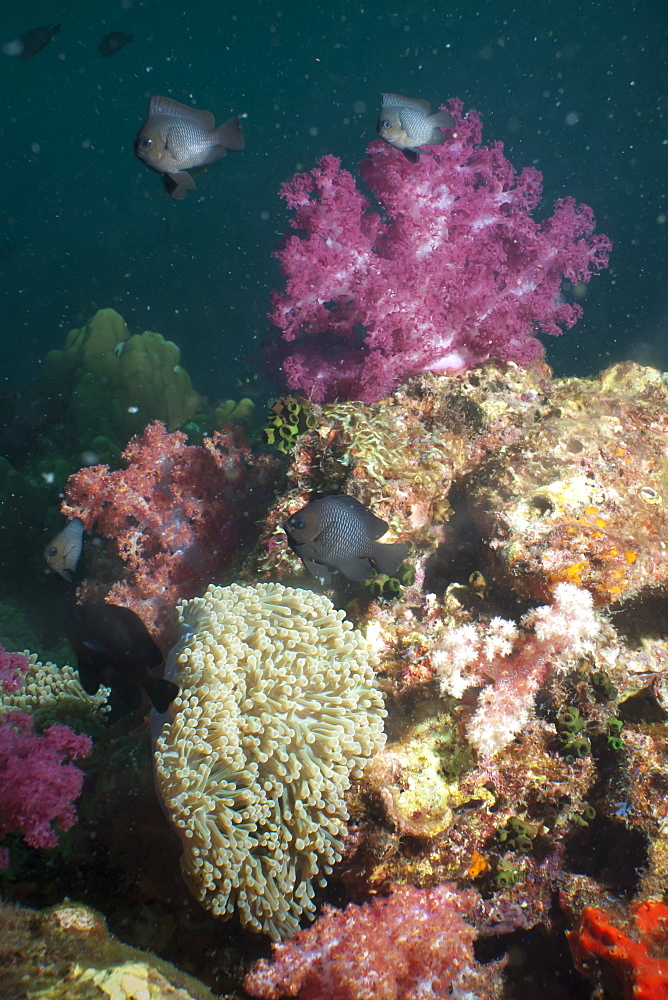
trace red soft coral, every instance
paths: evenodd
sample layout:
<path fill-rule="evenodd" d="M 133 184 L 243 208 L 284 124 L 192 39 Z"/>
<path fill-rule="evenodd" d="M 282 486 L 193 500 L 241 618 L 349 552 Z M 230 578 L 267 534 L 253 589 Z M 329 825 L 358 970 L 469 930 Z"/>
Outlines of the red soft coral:
<path fill-rule="evenodd" d="M 473 954 L 474 931 L 460 915 L 473 905 L 476 893 L 460 892 L 447 884 L 430 889 L 420 889 L 410 886 L 396 887 L 387 898 L 377 898 L 365 905 L 350 904 L 342 911 L 326 906 L 316 923 L 287 942 L 273 945 L 274 961 L 260 960 L 245 980 L 244 988 L 251 996 L 272 1000 L 284 997 L 298 997 L 303 1000 L 423 1000 L 466 995 L 492 997 L 500 995 L 499 966 L 495 964 L 486 967 L 479 964 Z"/>
<path fill-rule="evenodd" d="M 25 654 L 6 651 L 2 645 L 0 645 L 0 694 L 4 691 L 9 694 L 17 692 L 23 685 L 23 676 L 28 670 L 30 664 Z"/>
<path fill-rule="evenodd" d="M 67 517 L 80 517 L 88 528 L 111 540 L 125 567 L 125 579 L 114 584 L 105 596 L 107 601 L 132 608 L 159 638 L 171 640 L 169 618 L 177 600 L 190 597 L 229 566 L 253 522 L 253 513 L 263 494 L 259 486 L 272 466 L 270 459 L 254 459 L 240 431 L 230 427 L 205 439 L 204 446 L 189 445 L 183 432 L 168 433 L 162 423 L 155 421 L 129 443 L 123 454 L 126 468 L 113 471 L 104 465 L 80 470 L 68 479 L 63 511 Z"/>
<path fill-rule="evenodd" d="M 593 236 L 594 221 L 591 209 L 568 198 L 558 201 L 553 215 L 540 224 L 530 215 L 541 199 L 542 177 L 534 167 L 517 174 L 499 142 L 482 147 L 480 115 L 473 110 L 463 117 L 461 101 L 453 100 L 449 106 L 457 125 L 446 141 L 412 164 L 386 142 L 371 142 L 360 171 L 384 213 L 374 212 L 338 159 L 326 155 L 311 172 L 297 175 L 281 191 L 294 214 L 293 232 L 277 255 L 288 281 L 284 292 L 274 296 L 271 319 L 289 343 L 281 358 L 289 387 L 319 401 L 345 397 L 373 403 L 409 374 L 431 370 L 462 370 L 492 357 L 527 364 L 541 352 L 536 333 L 558 334 L 576 322 L 582 307 L 561 300 L 562 281 L 584 282 L 607 263 L 610 244 L 606 236 Z"/>

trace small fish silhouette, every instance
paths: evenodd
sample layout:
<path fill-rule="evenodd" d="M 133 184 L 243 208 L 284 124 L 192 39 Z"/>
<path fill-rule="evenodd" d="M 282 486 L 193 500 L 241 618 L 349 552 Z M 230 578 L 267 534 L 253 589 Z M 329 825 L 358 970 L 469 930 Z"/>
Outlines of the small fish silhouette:
<path fill-rule="evenodd" d="M 180 200 L 185 197 L 187 191 L 195 188 L 194 180 L 186 170 L 212 163 L 225 155 L 228 150 L 241 150 L 244 145 L 240 118 L 233 118 L 216 128 L 214 116 L 210 112 L 196 109 L 165 97 L 153 96 L 149 100 L 148 116 L 137 136 L 135 144 L 136 155 L 152 169 L 164 175 L 165 187 L 172 198 Z"/>
<path fill-rule="evenodd" d="M 382 105 L 377 124 L 378 135 L 391 145 L 400 150 L 410 162 L 417 163 L 420 155 L 420 147 L 426 145 L 438 145 L 444 143 L 448 137 L 440 130 L 455 127 L 455 121 L 448 111 L 441 111 L 431 114 L 431 105 L 426 100 L 406 98 L 400 95 L 384 93 L 382 97 Z"/>
<path fill-rule="evenodd" d="M 115 31 L 109 33 L 99 42 L 98 49 L 99 53 L 104 57 L 109 57 L 120 51 L 125 45 L 133 40 L 133 35 Z"/>
<path fill-rule="evenodd" d="M 50 568 L 69 582 L 73 581 L 72 576 L 76 569 L 82 551 L 83 541 L 84 523 L 82 519 L 75 517 L 46 545 L 44 552 L 45 559 Z"/>
<path fill-rule="evenodd" d="M 104 603 L 75 605 L 65 618 L 65 632 L 77 658 L 78 670 L 82 686 L 88 694 L 95 694 L 101 685 L 111 687 L 128 707 L 133 708 L 140 706 L 143 689 L 158 712 L 165 712 L 179 692 L 179 686 L 155 674 L 163 662 L 163 655 L 139 617 L 130 608 Z"/>
<path fill-rule="evenodd" d="M 15 52 L 12 50 L 18 60 L 25 60 L 32 57 L 44 48 L 61 29 L 61 24 L 56 25 L 46 25 L 32 29 L 24 33 L 17 41 L 17 47 Z"/>
<path fill-rule="evenodd" d="M 313 501 L 289 517 L 283 524 L 291 546 L 312 575 L 324 585 L 331 581 L 330 568 L 337 569 L 352 581 L 363 582 L 373 575 L 374 570 L 392 577 L 408 552 L 408 545 L 404 543 L 383 544 L 377 541 L 388 530 L 388 524 L 350 495 L 325 496 Z"/>

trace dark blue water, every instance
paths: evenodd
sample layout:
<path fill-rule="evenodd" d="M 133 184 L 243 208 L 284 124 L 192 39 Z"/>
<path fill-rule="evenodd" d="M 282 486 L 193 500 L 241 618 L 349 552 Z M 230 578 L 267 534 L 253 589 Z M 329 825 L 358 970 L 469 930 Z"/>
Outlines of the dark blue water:
<path fill-rule="evenodd" d="M 112 305 L 124 315 L 134 333 L 151 328 L 178 342 L 197 388 L 214 396 L 224 393 L 231 374 L 253 369 L 270 330 L 265 319 L 270 291 L 279 280 L 272 254 L 286 223 L 277 189 L 298 168 L 309 168 L 324 152 L 334 152 L 353 168 L 374 133 L 381 90 L 428 98 L 435 105 L 455 95 L 483 113 L 485 139 L 502 139 L 516 169 L 534 163 L 544 174 L 545 212 L 556 198 L 570 194 L 594 207 L 599 227 L 615 241 L 611 268 L 590 283 L 583 320 L 560 340 L 549 339 L 548 357 L 560 373 L 591 373 L 615 360 L 634 356 L 668 369 L 668 267 L 666 260 L 668 149 L 668 7 L 665 0 L 453 3 L 243 2 L 186 4 L 170 1 L 97 3 L 84 0 L 72 6 L 39 2 L 1 7 L 0 41 L 8 41 L 39 24 L 62 22 L 62 32 L 39 55 L 23 62 L 0 55 L 1 134 L 3 159 L 0 241 L 17 245 L 0 269 L 4 385 L 33 379 L 41 358 L 98 308 Z M 245 151 L 229 155 L 197 179 L 198 188 L 183 203 L 169 200 L 159 178 L 133 157 L 133 142 L 150 94 L 163 94 L 213 111 L 218 122 L 235 113 L 247 113 Z M 111 29 L 133 33 L 136 40 L 106 60 L 97 53 L 98 41 Z"/>

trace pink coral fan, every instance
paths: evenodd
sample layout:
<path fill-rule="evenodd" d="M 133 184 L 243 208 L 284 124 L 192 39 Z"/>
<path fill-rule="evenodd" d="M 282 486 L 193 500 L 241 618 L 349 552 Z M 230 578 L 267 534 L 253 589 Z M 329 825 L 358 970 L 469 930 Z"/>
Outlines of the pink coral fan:
<path fill-rule="evenodd" d="M 380 205 L 382 216 L 373 210 L 337 157 L 325 156 L 312 171 L 296 175 L 280 192 L 294 213 L 292 234 L 277 255 L 287 279 L 286 291 L 275 295 L 270 320 L 281 330 L 285 342 L 281 360 L 289 387 L 321 402 L 345 397 L 374 403 L 410 373 L 466 369 L 491 357 L 526 365 L 541 352 L 536 333 L 559 334 L 577 322 L 582 307 L 561 300 L 562 281 L 587 282 L 595 271 L 607 265 L 611 242 L 604 235 L 595 235 L 592 209 L 569 198 L 557 201 L 553 215 L 539 223 L 530 215 L 541 199 L 542 175 L 535 168 L 526 168 L 518 175 L 504 155 L 502 142 L 481 146 L 481 118 L 474 110 L 463 116 L 461 101 L 451 100 L 449 107 L 457 125 L 444 145 L 433 147 L 413 165 L 384 141 L 371 142 L 360 173 Z"/>
<path fill-rule="evenodd" d="M 74 733 L 68 726 L 56 723 L 47 728 L 42 734 L 34 734 L 31 716 L 19 711 L 9 711 L 0 718 L 0 839 L 12 832 L 21 832 L 26 842 L 33 847 L 54 847 L 58 839 L 55 827 L 63 831 L 69 829 L 77 819 L 74 801 L 81 792 L 84 775 L 71 761 L 83 757 L 91 750 L 92 742 L 87 736 Z M 0 855 L 0 866 L 6 866 L 9 854 L 4 848 Z"/>
<path fill-rule="evenodd" d="M 104 597 L 110 602 L 132 608 L 158 636 L 169 628 L 168 620 L 177 600 L 193 596 L 199 588 L 229 566 L 253 520 L 254 508 L 263 494 L 259 488 L 272 459 L 253 459 L 249 448 L 236 428 L 216 432 L 201 445 L 188 445 L 184 432 L 167 433 L 165 426 L 156 420 L 130 442 L 123 453 L 126 468 L 114 471 L 105 465 L 82 469 L 68 479 L 63 513 L 68 517 L 80 517 L 87 528 L 112 541 L 125 567 L 125 579 L 114 584 Z"/>
<path fill-rule="evenodd" d="M 592 596 L 588 591 L 567 583 L 559 583 L 555 589 L 553 603 L 531 611 L 521 621 L 521 628 L 501 618 L 493 618 L 484 633 L 469 625 L 448 630 L 431 651 L 429 657 L 441 681 L 442 690 L 459 698 L 467 688 L 491 681 L 480 694 L 476 711 L 468 727 L 468 739 L 483 757 L 491 756 L 509 743 L 526 725 L 533 711 L 535 695 L 550 673 L 565 668 L 575 656 L 591 653 L 603 628 L 604 618 L 594 609 Z M 598 650 L 599 663 L 604 653 Z"/>
<path fill-rule="evenodd" d="M 9 694 L 16 693 L 23 685 L 23 675 L 27 672 L 30 665 L 28 659 L 24 654 L 6 651 L 0 643 L 0 695 L 3 691 Z"/>
<path fill-rule="evenodd" d="M 298 997 L 303 1000 L 433 1000 L 443 997 L 483 996 L 491 998 L 500 995 L 499 965 L 482 966 L 474 958 L 473 943 L 477 933 L 461 917 L 478 897 L 472 892 L 459 892 L 451 886 L 441 885 L 431 889 L 420 889 L 410 886 L 395 887 L 389 896 L 363 905 L 350 904 L 342 911 L 326 906 L 316 923 L 287 942 L 275 944 L 273 963 L 261 959 L 245 979 L 244 988 L 251 996 L 273 1000 L 283 997 Z"/>

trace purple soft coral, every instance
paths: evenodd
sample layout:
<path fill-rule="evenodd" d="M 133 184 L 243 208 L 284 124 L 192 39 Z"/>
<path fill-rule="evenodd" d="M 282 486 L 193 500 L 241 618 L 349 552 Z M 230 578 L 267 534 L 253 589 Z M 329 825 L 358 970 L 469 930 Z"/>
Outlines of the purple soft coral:
<path fill-rule="evenodd" d="M 289 387 L 319 401 L 350 397 L 371 403 L 389 392 L 403 378 L 416 372 L 466 369 L 491 357 L 526 365 L 541 352 L 537 331 L 555 335 L 577 322 L 582 307 L 561 300 L 562 281 L 587 282 L 595 271 L 607 265 L 611 242 L 603 235 L 593 235 L 594 219 L 591 209 L 568 198 L 558 201 L 553 215 L 540 224 L 530 216 L 541 198 L 542 178 L 538 170 L 528 167 L 518 175 L 503 154 L 503 143 L 481 146 L 481 119 L 475 110 L 463 117 L 461 101 L 453 99 L 448 106 L 457 124 L 448 141 L 412 165 L 386 143 L 374 140 L 361 167 L 362 175 L 380 205 L 382 216 L 373 211 L 337 158 L 326 155 L 311 172 L 296 175 L 281 192 L 294 214 L 293 231 L 278 254 L 287 282 L 285 291 L 274 296 L 271 318 L 287 342 L 281 360 Z"/>

